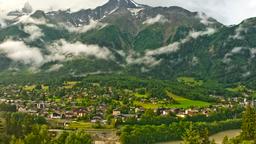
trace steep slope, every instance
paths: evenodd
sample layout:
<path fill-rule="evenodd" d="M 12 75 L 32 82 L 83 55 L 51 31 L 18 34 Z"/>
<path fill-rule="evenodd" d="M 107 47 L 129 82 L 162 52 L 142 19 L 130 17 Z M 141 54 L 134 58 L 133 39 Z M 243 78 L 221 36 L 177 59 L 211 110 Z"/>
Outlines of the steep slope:
<path fill-rule="evenodd" d="M 71 13 L 70 10 L 62 11 L 55 11 L 47 13 L 47 16 L 49 16 L 49 18 L 56 20 L 59 22 L 61 22 L 74 25 L 76 26 L 80 26 L 86 24 L 88 24 L 92 19 L 95 20 L 99 20 L 106 17 L 114 12 L 118 9 L 137 8 L 146 8 L 149 6 L 138 4 L 132 0 L 109 0 L 109 2 L 92 10 L 90 9 L 84 10 L 84 9 L 77 12 Z"/>
<path fill-rule="evenodd" d="M 52 76 L 56 77 L 61 76 L 84 76 L 89 74 L 110 73 L 121 73 L 130 75 L 154 77 L 164 79 L 174 79 L 180 76 L 191 76 L 203 79 L 213 79 L 225 83 L 231 83 L 242 82 L 252 85 L 256 82 L 254 78 L 256 74 L 255 61 L 256 49 L 255 18 L 246 20 L 238 25 L 227 27 L 202 13 L 191 12 L 179 7 L 152 7 L 138 4 L 130 0 L 110 0 L 109 2 L 94 9 L 81 10 L 77 12 L 65 11 L 55 11 L 46 13 L 43 11 L 37 11 L 32 14 L 20 16 L 10 21 L 10 25 L 4 28 L 0 29 L 0 60 L 1 74 L 14 75 L 31 75 Z"/>

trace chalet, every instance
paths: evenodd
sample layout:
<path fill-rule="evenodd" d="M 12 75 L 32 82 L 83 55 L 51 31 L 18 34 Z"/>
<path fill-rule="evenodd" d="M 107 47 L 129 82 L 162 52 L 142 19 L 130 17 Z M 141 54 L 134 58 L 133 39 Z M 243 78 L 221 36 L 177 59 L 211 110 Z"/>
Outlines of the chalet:
<path fill-rule="evenodd" d="M 208 116 L 209 116 L 212 111 L 210 108 L 205 108 L 207 109 L 202 109 L 201 112 L 203 115 Z"/>
<path fill-rule="evenodd" d="M 135 108 L 135 113 L 144 113 L 145 111 L 146 110 L 142 107 L 138 108 Z"/>
<path fill-rule="evenodd" d="M 37 111 L 32 109 L 28 109 L 30 110 L 27 110 L 27 113 L 34 115 L 38 115 Z"/>
<path fill-rule="evenodd" d="M 91 120 L 92 124 L 93 123 L 99 122 L 103 120 L 100 116 L 94 116 Z"/>
<path fill-rule="evenodd" d="M 63 126 L 64 125 L 66 127 L 67 127 L 71 124 L 68 122 L 64 122 Z"/>
<path fill-rule="evenodd" d="M 122 119 L 124 120 L 130 118 L 137 118 L 137 115 L 133 114 L 121 114 Z"/>
<path fill-rule="evenodd" d="M 181 118 L 185 118 L 187 116 L 184 114 L 180 113 L 176 115 L 177 117 Z"/>
<path fill-rule="evenodd" d="M 84 117 L 87 113 L 86 109 L 84 108 L 77 108 L 79 109 L 74 109 L 73 112 L 74 116 L 79 117 Z"/>
<path fill-rule="evenodd" d="M 23 113 L 27 112 L 27 109 L 23 107 L 19 107 L 18 110 L 18 112 L 23 112 Z"/>
<path fill-rule="evenodd" d="M 171 112 L 175 114 L 178 114 L 181 110 L 177 108 L 175 109 L 171 109 Z"/>
<path fill-rule="evenodd" d="M 185 109 L 185 114 L 191 116 L 198 114 L 200 112 L 198 110 L 190 109 L 186 110 Z"/>
<path fill-rule="evenodd" d="M 170 111 L 166 110 L 163 110 L 162 112 L 162 116 L 163 114 L 165 116 L 170 114 Z"/>
<path fill-rule="evenodd" d="M 43 102 L 39 102 L 41 103 L 36 104 L 37 108 L 40 109 L 44 109 L 45 107 L 45 103 Z"/>
<path fill-rule="evenodd" d="M 58 113 L 55 112 L 51 114 L 50 117 L 52 119 L 61 119 L 62 117 L 62 115 Z"/>
<path fill-rule="evenodd" d="M 71 119 L 77 117 L 73 115 L 75 114 L 71 111 L 66 111 L 65 114 L 65 118 L 67 119 Z"/>
<path fill-rule="evenodd" d="M 180 109 L 178 113 L 175 115 L 180 118 L 185 118 L 187 116 L 185 112 L 185 110 L 181 109 Z"/>
<path fill-rule="evenodd" d="M 112 114 L 113 116 L 117 116 L 121 115 L 121 111 L 117 110 L 113 110 Z"/>

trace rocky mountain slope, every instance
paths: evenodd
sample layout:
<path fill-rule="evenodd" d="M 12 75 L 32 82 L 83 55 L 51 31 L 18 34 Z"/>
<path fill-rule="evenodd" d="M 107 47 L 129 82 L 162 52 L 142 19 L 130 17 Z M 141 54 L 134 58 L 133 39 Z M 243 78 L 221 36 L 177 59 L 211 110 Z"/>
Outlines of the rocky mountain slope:
<path fill-rule="evenodd" d="M 255 83 L 256 65 L 255 57 L 256 53 L 256 37 L 255 18 L 246 20 L 238 25 L 230 26 L 226 26 L 222 24 L 202 13 L 195 12 L 191 12 L 179 7 L 154 7 L 138 4 L 131 0 L 110 0 L 109 2 L 94 9 L 81 10 L 77 12 L 65 11 L 54 11 L 50 12 L 38 11 L 28 14 L 23 13 L 14 18 L 5 19 L 0 29 L 0 68 L 1 75 L 9 76 L 26 75 L 68 76 L 85 76 L 89 74 L 112 73 L 122 73 L 131 75 L 152 77 L 164 79 L 173 79 L 179 76 L 191 76 L 203 79 L 213 79 L 225 83 L 233 83 L 242 82 L 252 85 Z"/>

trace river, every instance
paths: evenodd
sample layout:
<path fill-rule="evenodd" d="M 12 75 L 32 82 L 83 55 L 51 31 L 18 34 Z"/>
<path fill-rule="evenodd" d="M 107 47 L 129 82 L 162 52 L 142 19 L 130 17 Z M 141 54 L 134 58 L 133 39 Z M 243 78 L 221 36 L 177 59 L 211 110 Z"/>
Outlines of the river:
<path fill-rule="evenodd" d="M 230 130 L 217 133 L 211 136 L 210 137 L 211 140 L 214 139 L 216 143 L 217 144 L 222 144 L 222 141 L 225 136 L 229 136 L 227 137 L 232 138 L 238 136 L 240 134 L 241 130 L 237 129 L 238 130 Z M 170 141 L 172 142 L 168 142 L 158 143 L 159 144 L 180 144 L 183 142 L 181 141 Z"/>

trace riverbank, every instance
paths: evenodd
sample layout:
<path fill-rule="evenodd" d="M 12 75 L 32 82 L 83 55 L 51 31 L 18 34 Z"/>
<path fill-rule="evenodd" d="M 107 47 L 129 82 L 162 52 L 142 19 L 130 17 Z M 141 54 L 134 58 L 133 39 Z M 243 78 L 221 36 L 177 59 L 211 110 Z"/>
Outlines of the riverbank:
<path fill-rule="evenodd" d="M 210 135 L 210 139 L 214 139 L 216 143 L 217 144 L 221 144 L 224 137 L 226 136 L 230 138 L 231 138 L 235 137 L 239 135 L 241 131 L 240 129 L 235 129 L 237 130 L 229 130 L 217 133 L 211 136 Z M 173 141 L 169 142 L 157 143 L 158 144 L 180 144 L 183 142 L 181 141 Z"/>

